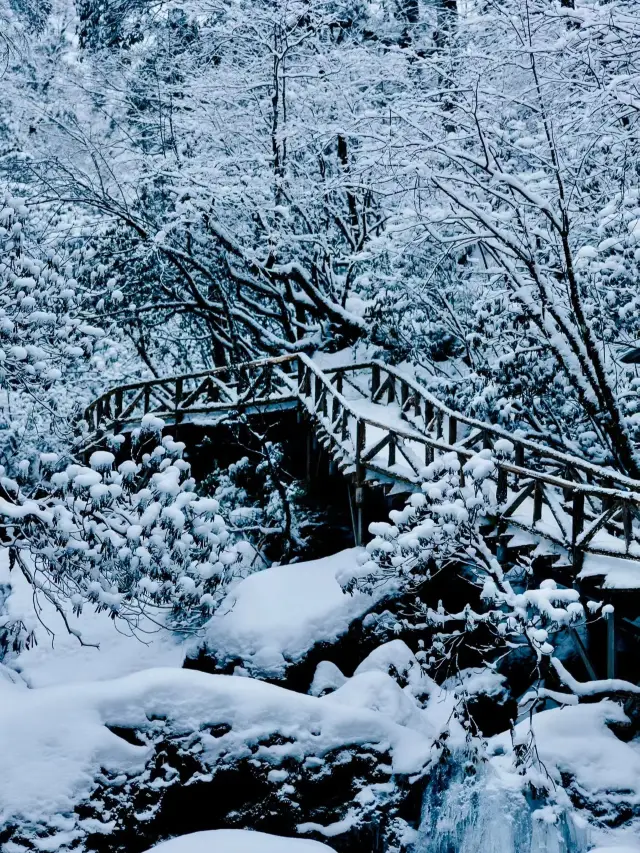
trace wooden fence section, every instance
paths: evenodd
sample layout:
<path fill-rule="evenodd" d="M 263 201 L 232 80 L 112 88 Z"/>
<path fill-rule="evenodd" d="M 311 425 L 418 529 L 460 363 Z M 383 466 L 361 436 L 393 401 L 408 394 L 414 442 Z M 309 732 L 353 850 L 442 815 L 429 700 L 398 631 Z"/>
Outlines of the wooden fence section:
<path fill-rule="evenodd" d="M 495 516 L 499 528 L 518 527 L 557 545 L 571 555 L 574 569 L 580 569 L 585 553 L 640 559 L 640 482 L 550 447 L 519 437 L 500 427 L 470 418 L 448 408 L 419 384 L 386 364 L 376 361 L 322 369 L 305 354 L 299 353 L 205 372 L 130 384 L 112 389 L 92 403 L 84 414 L 89 427 L 84 446 L 101 441 L 101 436 L 139 424 L 142 416 L 152 414 L 172 424 L 191 417 L 232 415 L 295 402 L 309 418 L 318 437 L 341 469 L 354 482 L 358 541 L 363 542 L 362 518 L 363 490 L 367 483 L 377 482 L 411 490 L 424 478 L 424 469 L 440 454 L 455 453 L 462 464 L 483 449 L 492 451 L 495 464 Z"/>

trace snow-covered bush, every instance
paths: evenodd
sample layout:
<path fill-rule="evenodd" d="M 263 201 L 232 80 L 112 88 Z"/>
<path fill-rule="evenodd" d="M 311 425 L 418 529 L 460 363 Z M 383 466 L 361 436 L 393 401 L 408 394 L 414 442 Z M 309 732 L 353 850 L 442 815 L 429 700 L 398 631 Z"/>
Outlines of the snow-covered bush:
<path fill-rule="evenodd" d="M 378 522 L 370 525 L 369 531 L 375 537 L 366 545 L 367 557 L 363 557 L 359 575 L 350 580 L 350 585 L 368 588 L 381 581 L 396 577 L 400 588 L 417 587 L 450 565 L 467 562 L 489 566 L 496 563 L 479 532 L 478 521 L 491 505 L 491 494 L 488 478 L 496 470 L 490 451 L 482 451 L 463 466 L 456 453 L 448 453 L 436 458 L 424 471 L 425 480 L 420 491 L 411 495 L 403 510 L 394 510 L 389 514 L 390 522 Z"/>
<path fill-rule="evenodd" d="M 283 458 L 282 446 L 266 442 L 259 457 L 244 457 L 224 469 L 218 470 L 204 480 L 199 489 L 202 493 L 213 493 L 230 528 L 234 533 L 248 539 L 256 548 L 258 558 L 261 563 L 286 562 L 304 555 L 307 545 L 304 530 L 314 523 L 312 515 L 301 503 L 304 494 L 301 484 L 286 473 L 282 466 Z"/>
<path fill-rule="evenodd" d="M 107 451 L 93 452 L 88 467 L 74 463 L 60 466 L 54 453 L 41 455 L 39 484 L 30 496 L 15 481 L 3 476 L 0 513 L 12 564 L 26 576 L 36 595 L 45 596 L 63 616 L 70 631 L 74 632 L 69 611 L 80 612 L 85 605 L 112 612 L 113 618 L 134 622 L 142 612 L 167 615 L 180 629 L 193 629 L 216 608 L 230 580 L 253 558 L 253 549 L 248 543 L 234 539 L 221 515 L 218 500 L 197 496 L 188 463 L 181 457 L 185 446 L 166 435 L 151 452 L 143 452 L 139 461 L 129 460 L 114 468 L 114 455 Z"/>
<path fill-rule="evenodd" d="M 13 390 L 24 389 L 33 394 L 61 379 L 66 366 L 71 361 L 90 354 L 97 340 L 103 336 L 102 330 L 86 323 L 79 317 L 77 283 L 73 276 L 73 265 L 55 250 L 40 246 L 33 247 L 28 244 L 29 212 L 24 200 L 6 194 L 0 204 L 0 380 L 3 387 Z"/>

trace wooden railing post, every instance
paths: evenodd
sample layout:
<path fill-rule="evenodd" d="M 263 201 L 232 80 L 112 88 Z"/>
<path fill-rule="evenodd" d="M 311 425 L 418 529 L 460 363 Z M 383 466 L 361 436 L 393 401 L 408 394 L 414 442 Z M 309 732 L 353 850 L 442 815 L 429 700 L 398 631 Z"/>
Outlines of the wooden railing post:
<path fill-rule="evenodd" d="M 625 500 L 623 507 L 623 526 L 626 550 L 628 553 L 632 540 L 632 513 L 628 502 Z"/>
<path fill-rule="evenodd" d="M 117 388 L 115 394 L 115 408 L 114 415 L 117 420 L 122 413 L 123 409 L 123 393 L 122 388 Z"/>
<path fill-rule="evenodd" d="M 583 549 L 578 544 L 578 539 L 584 528 L 585 514 L 584 515 L 585 503 L 585 496 L 583 491 L 574 490 L 572 497 L 573 508 L 572 513 L 572 559 L 574 571 L 578 572 L 582 570 L 584 555 Z"/>
<path fill-rule="evenodd" d="M 520 443 L 516 441 L 515 446 L 514 462 L 517 467 L 524 467 L 524 446 Z M 514 485 L 517 490 L 518 487 L 519 480 L 521 475 L 516 474 L 514 476 Z"/>
<path fill-rule="evenodd" d="M 448 443 L 451 445 L 455 445 L 457 441 L 457 421 L 455 417 L 449 415 L 448 422 Z"/>
<path fill-rule="evenodd" d="M 376 364 L 372 364 L 371 369 L 371 400 L 375 402 L 375 397 L 380 386 L 380 367 Z"/>
<path fill-rule="evenodd" d="M 498 504 L 502 504 L 506 502 L 508 495 L 508 475 L 506 470 L 499 465 L 498 471 L 496 498 Z"/>
<path fill-rule="evenodd" d="M 391 434 L 391 439 L 388 445 L 388 466 L 390 467 L 396 464 L 396 439 L 395 435 Z"/>
<path fill-rule="evenodd" d="M 434 450 L 433 446 L 427 443 L 425 446 L 425 466 L 430 465 L 434 460 Z"/>
<path fill-rule="evenodd" d="M 542 481 L 536 480 L 534 488 L 533 522 L 534 526 L 542 518 L 543 496 L 543 486 Z"/>
<path fill-rule="evenodd" d="M 400 387 L 400 401 L 403 412 L 408 402 L 409 396 L 409 387 L 407 383 L 401 380 Z"/>
<path fill-rule="evenodd" d="M 396 398 L 395 383 L 395 378 L 393 375 L 389 375 L 388 380 L 388 387 L 387 400 L 388 404 L 393 404 Z"/>
<path fill-rule="evenodd" d="M 420 417 L 422 413 L 421 410 L 421 399 L 419 394 L 416 390 L 413 395 L 413 400 L 414 414 L 416 418 Z M 426 412 L 425 415 L 425 429 L 427 425 L 426 420 Z"/>

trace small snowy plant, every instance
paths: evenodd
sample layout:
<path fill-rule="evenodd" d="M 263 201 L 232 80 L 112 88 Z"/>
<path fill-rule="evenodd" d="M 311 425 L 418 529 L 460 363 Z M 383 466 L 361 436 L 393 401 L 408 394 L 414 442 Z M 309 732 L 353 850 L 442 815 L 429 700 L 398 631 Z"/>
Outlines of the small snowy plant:
<path fill-rule="evenodd" d="M 16 481 L 1 477 L 0 517 L 9 546 L 12 567 L 21 570 L 38 596 L 43 596 L 57 609 L 71 633 L 76 633 L 69 620 L 69 611 L 80 612 L 87 604 L 110 612 L 114 619 L 124 619 L 134 624 L 142 613 L 160 620 L 167 616 L 177 628 L 194 629 L 216 607 L 228 584 L 254 552 L 249 544 L 233 540 L 219 511 L 218 500 L 197 496 L 188 463 L 181 457 L 185 446 L 167 436 L 150 452 L 114 467 L 114 455 L 104 450 L 92 453 L 88 466 L 73 464 L 60 466 L 54 454 L 42 455 L 38 490 L 32 497 L 24 493 Z"/>
<path fill-rule="evenodd" d="M 490 566 L 494 559 L 479 532 L 478 521 L 490 506 L 492 493 L 489 478 L 496 468 L 490 451 L 482 451 L 462 466 L 456 453 L 447 453 L 434 460 L 426 469 L 422 491 L 412 494 L 403 510 L 394 510 L 389 514 L 390 522 L 373 523 L 368 530 L 375 536 L 367 545 L 367 556 L 350 584 L 366 589 L 378 583 L 396 579 L 401 588 L 417 587 L 452 563 L 469 562 Z"/>

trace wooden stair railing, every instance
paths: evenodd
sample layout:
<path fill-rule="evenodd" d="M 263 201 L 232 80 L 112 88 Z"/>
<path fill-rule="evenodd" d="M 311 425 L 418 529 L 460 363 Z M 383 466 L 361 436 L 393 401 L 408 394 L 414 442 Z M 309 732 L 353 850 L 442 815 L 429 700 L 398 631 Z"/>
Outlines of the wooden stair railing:
<path fill-rule="evenodd" d="M 91 404 L 84 415 L 90 429 L 84 443 L 95 444 L 103 434 L 137 423 L 146 414 L 153 414 L 167 421 L 179 422 L 189 415 L 216 415 L 231 411 L 246 411 L 293 403 L 301 407 L 313 423 L 316 434 L 346 476 L 353 478 L 358 522 L 357 540 L 363 541 L 362 519 L 363 489 L 371 481 L 416 488 L 424 475 L 424 470 L 438 454 L 455 453 L 462 464 L 482 449 L 494 451 L 496 511 L 500 526 L 521 527 L 570 552 L 575 569 L 581 566 L 584 552 L 620 557 L 627 555 L 640 561 L 640 531 L 634 521 L 640 514 L 640 483 L 616 472 L 514 434 L 502 428 L 453 411 L 416 382 L 389 365 L 375 361 L 322 369 L 303 352 L 192 374 L 138 382 L 111 389 Z M 396 412 L 396 420 L 375 416 Z"/>

